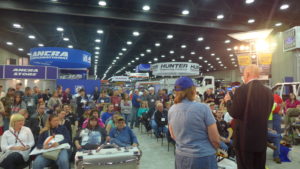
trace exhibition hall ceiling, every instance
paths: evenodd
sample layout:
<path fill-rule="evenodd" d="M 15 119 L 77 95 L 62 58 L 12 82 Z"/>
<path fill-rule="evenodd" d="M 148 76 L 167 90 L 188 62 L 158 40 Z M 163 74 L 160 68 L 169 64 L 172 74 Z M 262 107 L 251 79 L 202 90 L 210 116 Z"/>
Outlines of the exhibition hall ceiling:
<path fill-rule="evenodd" d="M 30 48 L 42 46 L 49 47 L 64 47 L 84 50 L 92 53 L 92 65 L 90 69 L 90 74 L 96 73 L 99 79 L 106 79 L 114 75 L 122 75 L 127 71 L 133 71 L 138 64 L 180 61 L 199 63 L 202 72 L 237 69 L 238 64 L 233 47 L 242 43 L 231 38 L 226 34 L 253 30 L 270 28 L 274 29 L 273 33 L 279 32 L 300 24 L 299 18 L 300 14 L 300 0 L 294 0 L 109 0 L 103 1 L 91 0 L 0 0 L 0 47 L 10 51 L 20 56 L 28 57 Z"/>

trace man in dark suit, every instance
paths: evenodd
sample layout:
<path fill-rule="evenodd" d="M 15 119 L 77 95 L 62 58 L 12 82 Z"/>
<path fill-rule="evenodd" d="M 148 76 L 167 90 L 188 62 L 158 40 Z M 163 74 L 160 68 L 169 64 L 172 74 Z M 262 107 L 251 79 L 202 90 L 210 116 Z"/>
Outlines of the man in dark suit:
<path fill-rule="evenodd" d="M 230 96 L 229 92 L 225 97 L 226 104 L 229 113 L 234 119 L 234 145 L 236 152 L 237 157 L 238 169 L 265 169 L 266 158 L 267 140 L 267 124 L 269 115 L 271 112 L 273 104 L 273 96 L 271 90 L 263 85 L 260 81 L 256 80 L 259 76 L 259 68 L 255 65 L 250 65 L 245 68 L 243 75 L 244 80 L 244 84 L 236 90 L 234 95 Z"/>

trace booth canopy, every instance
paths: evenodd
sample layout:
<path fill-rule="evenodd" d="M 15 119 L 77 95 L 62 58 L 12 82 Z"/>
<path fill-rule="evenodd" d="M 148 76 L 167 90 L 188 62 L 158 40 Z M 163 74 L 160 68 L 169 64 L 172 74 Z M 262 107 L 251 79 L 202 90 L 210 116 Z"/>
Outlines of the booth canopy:
<path fill-rule="evenodd" d="M 85 51 L 80 50 L 76 49 L 67 48 L 53 47 L 42 47 L 40 48 L 32 48 L 30 51 L 30 64 L 34 65 L 53 66 L 61 68 L 87 68 L 91 66 L 91 54 Z"/>

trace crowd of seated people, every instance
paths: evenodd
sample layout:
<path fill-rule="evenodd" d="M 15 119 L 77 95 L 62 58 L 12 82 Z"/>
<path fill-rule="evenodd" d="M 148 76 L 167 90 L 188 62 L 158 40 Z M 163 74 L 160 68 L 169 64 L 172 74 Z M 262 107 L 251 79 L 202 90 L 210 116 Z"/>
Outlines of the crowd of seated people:
<path fill-rule="evenodd" d="M 136 136 L 132 129 L 141 125 L 145 126 L 147 132 L 153 132 L 156 137 L 160 138 L 169 134 L 168 127 L 168 110 L 174 103 L 174 96 L 171 91 L 162 90 L 156 91 L 152 86 L 149 89 L 128 91 L 124 89 L 110 90 L 111 89 L 100 90 L 96 87 L 91 98 L 88 96 L 84 89 L 80 89 L 76 94 L 72 96 L 69 89 L 62 90 L 60 85 L 51 95 L 48 89 L 42 91 L 37 87 L 31 88 L 26 86 L 24 93 L 22 90 L 22 84 L 18 83 L 15 88 L 9 88 L 6 94 L 1 96 L 0 101 L 0 131 L 2 136 L 1 141 L 1 153 L 6 155 L 0 157 L 0 167 L 5 168 L 17 168 L 26 165 L 29 159 L 33 160 L 32 165 L 33 169 L 38 169 L 52 164 L 65 169 L 70 168 L 69 161 L 74 159 L 74 152 L 93 149 L 104 143 L 112 143 L 121 146 L 138 146 L 138 141 Z M 215 95 L 210 88 L 204 95 L 204 98 L 199 97 L 203 102 L 209 104 L 212 112 L 216 118 L 218 129 L 220 134 L 221 148 L 229 153 L 232 149 L 232 134 L 234 129 L 232 119 L 226 110 L 223 99 L 225 94 L 223 90 Z M 46 155 L 42 154 L 36 155 L 35 158 L 29 158 L 29 152 L 34 148 L 47 150 L 48 149 L 62 146 L 67 144 L 71 147 L 60 149 L 57 159 L 49 159 Z M 274 144 L 277 148 L 274 152 L 274 159 L 278 158 L 279 144 L 282 136 L 277 131 L 269 130 L 268 136 L 269 142 Z M 53 140 L 49 142 L 49 139 L 57 135 L 64 137 L 58 141 Z M 289 109 L 287 114 L 294 114 L 288 112 L 293 109 Z M 287 104 L 296 103 L 292 101 Z"/>

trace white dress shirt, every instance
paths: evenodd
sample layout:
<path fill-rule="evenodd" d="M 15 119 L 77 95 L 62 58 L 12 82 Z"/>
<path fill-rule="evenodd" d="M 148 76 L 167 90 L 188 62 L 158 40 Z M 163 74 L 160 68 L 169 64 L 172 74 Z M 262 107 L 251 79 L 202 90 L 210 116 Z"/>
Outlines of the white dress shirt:
<path fill-rule="evenodd" d="M 30 150 L 34 145 L 35 144 L 33 135 L 30 129 L 30 128 L 23 126 L 19 132 L 17 133 L 15 133 L 22 142 L 21 144 L 20 141 L 17 139 L 16 138 L 13 133 L 15 132 L 13 128 L 10 127 L 10 129 L 5 131 L 1 139 L 1 147 L 2 151 L 9 151 L 10 148 L 14 146 L 22 146 L 22 143 L 26 146 L 27 146 L 31 147 L 28 149 Z M 27 161 L 29 157 L 29 151 L 23 151 L 18 151 L 23 157 L 25 161 Z"/>

